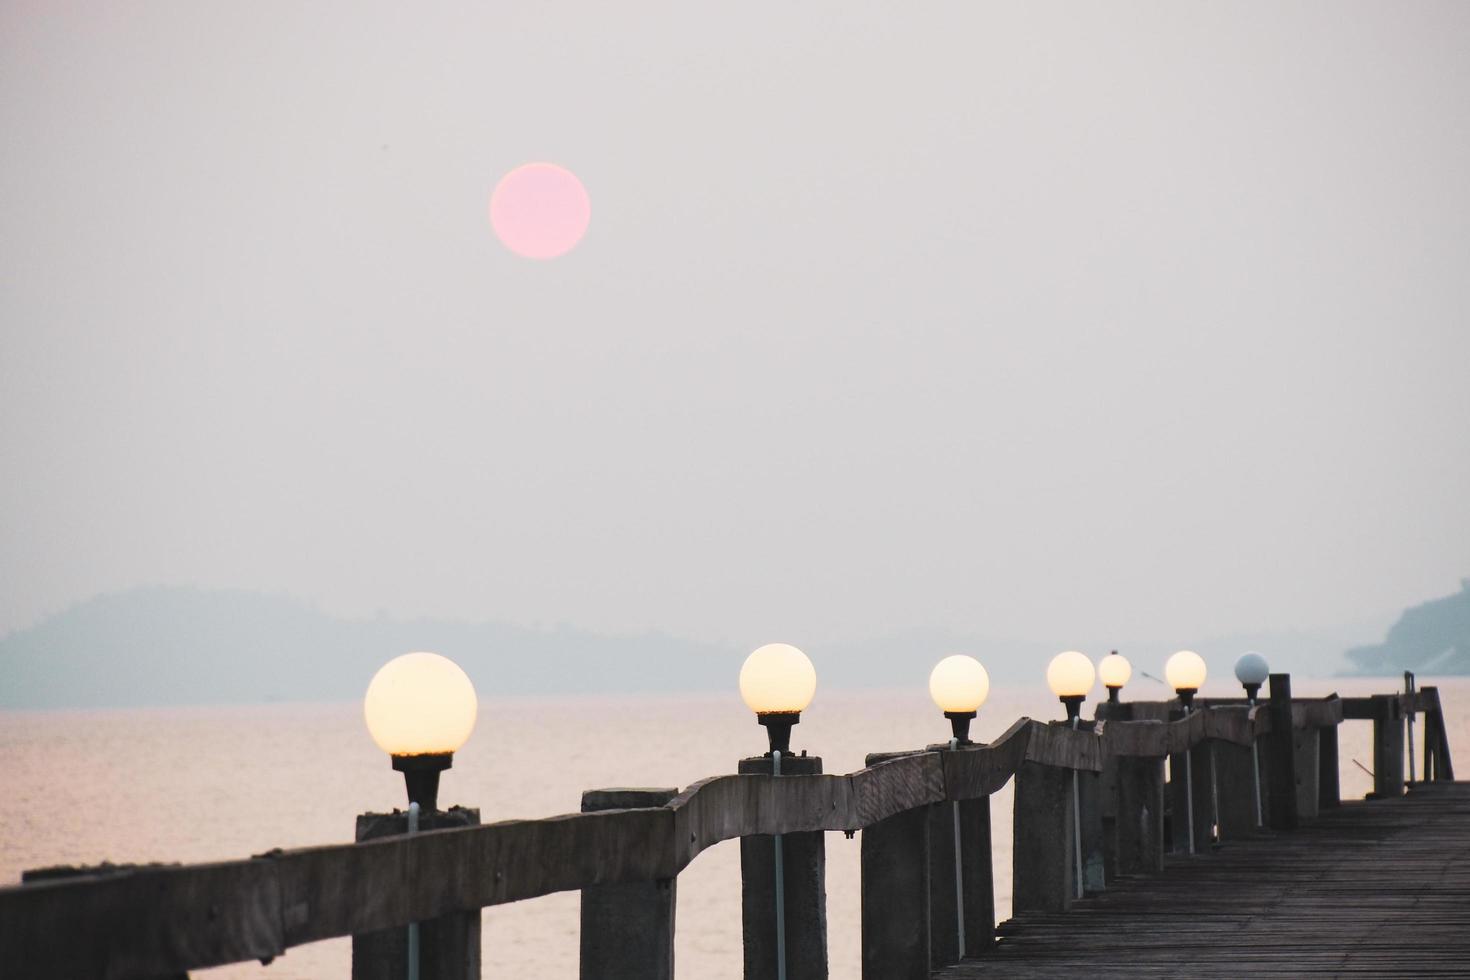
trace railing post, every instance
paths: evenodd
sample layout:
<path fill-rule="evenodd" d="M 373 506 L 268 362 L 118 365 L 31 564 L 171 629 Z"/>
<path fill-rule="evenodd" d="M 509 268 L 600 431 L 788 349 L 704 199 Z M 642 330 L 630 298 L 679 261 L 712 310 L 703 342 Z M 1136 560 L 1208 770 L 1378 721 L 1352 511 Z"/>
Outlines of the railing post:
<path fill-rule="evenodd" d="M 443 916 L 419 924 L 419 980 L 479 980 L 481 964 L 481 911 L 477 909 Z M 352 936 L 352 980 L 402 980 L 407 974 L 407 929 L 402 927 Z M 396 811 L 392 813 L 368 813 L 357 816 L 355 839 L 359 842 L 406 833 L 408 829 L 407 813 Z M 479 809 L 454 807 L 449 810 L 422 813 L 419 825 L 421 831 L 460 827 L 479 826 Z"/>
<path fill-rule="evenodd" d="M 1453 781 L 1454 777 L 1442 707 L 1437 686 L 1429 686 L 1421 689 L 1419 696 L 1427 701 L 1425 712 L 1426 716 L 1426 731 L 1428 727 L 1428 719 L 1433 719 L 1433 724 L 1435 736 L 1433 740 L 1433 778 L 1437 781 Z M 1426 752 L 1429 744 L 1426 734 Z"/>
<path fill-rule="evenodd" d="M 1319 745 L 1318 752 L 1318 810 L 1338 807 L 1340 803 L 1339 732 L 1338 725 L 1328 725 L 1317 729 Z"/>
<path fill-rule="evenodd" d="M 1255 799 L 1255 754 L 1250 746 L 1221 741 L 1214 744 L 1216 772 L 1219 790 L 1220 820 L 1220 833 L 1222 840 L 1240 840 L 1252 836 L 1257 830 Z"/>
<path fill-rule="evenodd" d="M 1202 740 L 1184 752 L 1171 754 L 1169 769 L 1169 795 L 1171 814 L 1172 845 L 1174 853 L 1188 853 L 1190 848 L 1189 816 L 1193 815 L 1193 853 L 1203 853 L 1209 849 L 1212 837 L 1213 807 L 1211 758 L 1208 743 Z M 1186 716 L 1178 709 L 1170 714 L 1176 720 Z"/>
<path fill-rule="evenodd" d="M 1163 871 L 1164 851 L 1164 758 L 1114 757 L 1117 810 L 1115 829 L 1117 847 L 1115 863 L 1116 873 L 1120 875 L 1150 874 Z"/>
<path fill-rule="evenodd" d="M 633 882 L 584 888 L 581 892 L 580 937 L 580 980 L 673 980 L 676 897 L 676 879 L 657 881 Z M 662 807 L 678 794 L 678 789 L 596 789 L 583 792 L 580 810 L 585 813 L 605 810 Z"/>
<path fill-rule="evenodd" d="M 1084 892 L 1100 892 L 1106 889 L 1106 845 L 1104 821 L 1105 812 L 1110 809 L 1105 800 L 1102 774 L 1094 772 L 1077 772 L 1076 777 L 1077 793 L 1080 812 L 1081 861 Z M 1080 722 L 1079 728 L 1084 731 L 1095 732 L 1096 721 Z"/>
<path fill-rule="evenodd" d="M 964 942 L 963 956 L 976 956 L 990 948 L 994 940 L 994 901 L 991 856 L 990 797 L 934 805 L 929 811 L 930 895 L 930 958 L 932 968 L 957 963 L 961 957 L 955 878 L 954 827 L 956 806 L 959 820 L 961 893 L 963 898 Z"/>
<path fill-rule="evenodd" d="M 1303 729 L 1293 730 L 1292 741 L 1295 758 L 1295 772 L 1297 788 L 1297 811 L 1299 819 L 1315 819 L 1318 815 L 1320 763 L 1320 736 L 1318 727 L 1310 726 Z"/>
<path fill-rule="evenodd" d="M 819 831 L 783 835 L 786 980 L 824 980 L 828 975 L 825 891 L 825 855 L 824 834 Z M 774 840 L 769 834 L 741 838 L 743 955 L 745 980 L 777 980 L 776 960 Z M 786 776 L 821 774 L 823 761 L 817 756 L 782 756 L 781 771 Z M 740 774 L 771 774 L 772 764 L 770 756 L 742 759 L 737 767 Z"/>
<path fill-rule="evenodd" d="M 1401 706 L 1400 695 L 1375 695 L 1371 698 L 1374 709 L 1374 796 L 1380 798 L 1401 796 L 1404 790 L 1404 721 Z"/>
<path fill-rule="evenodd" d="M 947 817 L 952 813 L 947 803 L 906 810 L 871 825 L 861 831 L 861 879 L 862 975 L 865 980 L 928 980 L 930 969 L 930 822 L 932 810 L 943 810 Z M 952 865 L 948 880 L 953 888 Z"/>
<path fill-rule="evenodd" d="M 1270 827 L 1275 830 L 1294 830 L 1298 828 L 1296 757 L 1294 746 L 1292 723 L 1290 674 L 1269 674 L 1269 710 L 1272 729 L 1264 740 L 1262 755 L 1268 777 L 1266 784 L 1267 797 L 1266 806 Z"/>
<path fill-rule="evenodd" d="M 1014 913 L 1066 911 L 1075 898 L 1072 784 L 1072 770 L 1026 761 L 1017 770 L 1014 779 L 1013 830 L 1013 909 Z"/>

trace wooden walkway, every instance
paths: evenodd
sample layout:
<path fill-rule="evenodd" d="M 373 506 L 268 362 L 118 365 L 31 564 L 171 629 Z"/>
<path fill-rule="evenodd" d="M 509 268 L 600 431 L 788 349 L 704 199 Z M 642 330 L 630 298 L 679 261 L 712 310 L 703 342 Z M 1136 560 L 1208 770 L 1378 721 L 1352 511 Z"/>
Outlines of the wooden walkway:
<path fill-rule="evenodd" d="M 1195 857 L 1170 857 L 1163 874 L 1122 880 L 1060 915 L 1026 915 L 1003 924 L 993 952 L 934 973 L 936 980 L 965 980 L 984 977 L 1300 977 L 1305 976 L 1470 977 L 1470 782 L 1422 784 L 1402 799 L 1345 803 L 1295 832 L 1265 836 Z"/>

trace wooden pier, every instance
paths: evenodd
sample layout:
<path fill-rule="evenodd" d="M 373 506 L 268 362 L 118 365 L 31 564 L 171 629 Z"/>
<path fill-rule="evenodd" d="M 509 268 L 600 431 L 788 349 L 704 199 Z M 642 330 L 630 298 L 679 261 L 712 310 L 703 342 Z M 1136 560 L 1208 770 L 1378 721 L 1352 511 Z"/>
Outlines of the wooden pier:
<path fill-rule="evenodd" d="M 1167 857 L 1163 873 L 1110 882 L 1106 891 L 1078 902 L 1068 913 L 1020 915 L 1004 925 L 1001 941 L 985 955 L 939 971 L 935 979 L 1184 976 L 1205 978 L 1341 976 L 1388 977 L 1465 977 L 1470 970 L 1470 783 L 1419 783 L 1402 799 L 1346 802 L 1292 833 L 1239 842 L 1202 857 Z"/>
<path fill-rule="evenodd" d="M 0 891 L 0 976 L 173 980 L 196 968 L 275 957 L 295 945 L 353 935 L 355 979 L 403 977 L 406 925 L 420 923 L 422 980 L 473 980 L 479 976 L 479 909 L 559 891 L 581 890 L 582 980 L 665 980 L 672 976 L 677 875 L 702 849 L 740 839 L 745 977 L 776 978 L 777 944 L 783 945 L 788 980 L 826 980 L 825 833 L 861 834 L 862 956 L 864 980 L 920 980 L 996 975 L 1218 975 L 1336 973 L 1447 975 L 1470 961 L 1470 789 L 1455 783 L 1438 693 L 1433 687 L 1365 698 L 1293 699 L 1288 676 L 1277 674 L 1265 703 L 1201 699 L 1187 715 L 1176 702 L 1100 705 L 1097 720 L 1074 727 L 1021 719 L 993 743 L 873 754 L 860 772 L 829 776 L 816 757 L 788 757 L 774 776 L 769 756 L 742 760 L 736 774 L 708 778 L 684 790 L 591 790 L 580 814 L 480 825 L 474 810 L 427 815 L 424 833 L 399 833 L 400 817 L 364 817 L 357 843 L 272 852 L 246 860 L 202 865 L 50 869 Z M 1374 724 L 1374 801 L 1343 804 L 1338 798 L 1337 728 L 1346 718 Z M 990 796 L 1014 779 L 1013 829 L 1013 920 L 994 927 Z M 1405 798 L 1406 725 L 1422 715 L 1423 765 Z"/>

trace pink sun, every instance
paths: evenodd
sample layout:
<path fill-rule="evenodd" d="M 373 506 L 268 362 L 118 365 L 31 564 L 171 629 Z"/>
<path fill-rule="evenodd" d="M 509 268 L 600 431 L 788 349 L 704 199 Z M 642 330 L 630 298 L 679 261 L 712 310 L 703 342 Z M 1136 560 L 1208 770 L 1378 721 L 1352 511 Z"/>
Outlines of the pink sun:
<path fill-rule="evenodd" d="M 577 245 L 587 230 L 590 218 L 590 199 L 582 183 L 573 173 L 554 163 L 527 163 L 507 173 L 497 184 L 490 198 L 489 215 L 493 230 L 505 246 L 519 255 L 534 259 L 550 259 L 563 255 Z"/>

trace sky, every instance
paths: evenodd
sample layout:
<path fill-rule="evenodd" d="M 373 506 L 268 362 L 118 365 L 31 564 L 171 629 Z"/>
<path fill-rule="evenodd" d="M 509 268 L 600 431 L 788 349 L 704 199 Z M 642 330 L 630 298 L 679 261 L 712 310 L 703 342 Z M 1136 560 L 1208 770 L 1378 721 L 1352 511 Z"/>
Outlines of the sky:
<path fill-rule="evenodd" d="M 828 642 L 920 627 L 1057 642 L 1084 635 L 1178 638 L 1359 622 L 1456 589 L 1470 568 L 1470 61 L 1470 4 L 1450 3 L 814 4 L 78 4 L 11 0 L 0 22 L 0 634 L 96 594 L 160 583 L 290 593 L 342 615 L 429 616 L 669 633 L 721 643 Z M 546 262 L 516 256 L 490 230 L 488 197 L 502 175 L 532 160 L 566 166 L 586 185 L 592 220 L 580 245 Z"/>

